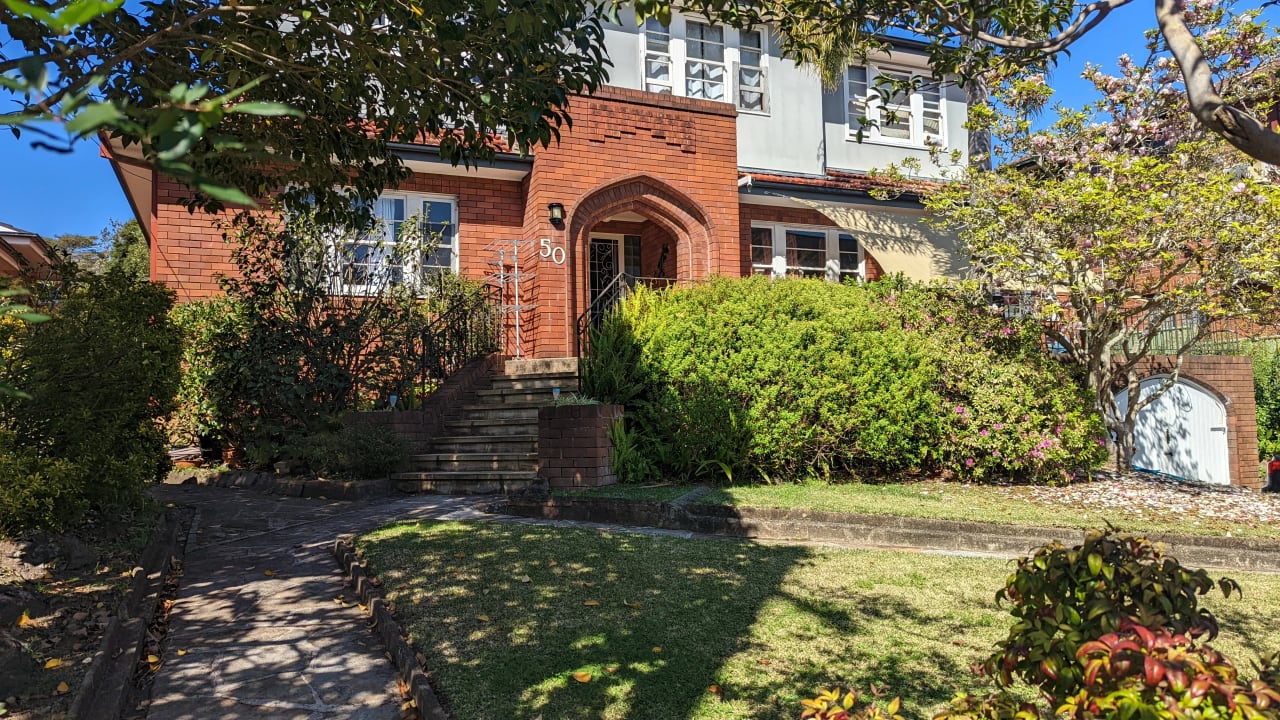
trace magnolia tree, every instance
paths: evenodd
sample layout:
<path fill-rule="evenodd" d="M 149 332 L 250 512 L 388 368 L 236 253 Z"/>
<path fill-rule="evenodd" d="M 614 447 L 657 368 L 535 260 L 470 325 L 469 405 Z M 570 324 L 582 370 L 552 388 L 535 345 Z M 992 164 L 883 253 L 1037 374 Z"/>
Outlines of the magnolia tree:
<path fill-rule="evenodd" d="M 1118 76 L 1090 66 L 1084 74 L 1099 89 L 1100 99 L 1079 111 L 1060 109 L 1057 122 L 1044 131 L 1033 131 L 1030 116 L 1048 103 L 1052 93 L 1040 78 L 1011 81 L 998 93 L 1008 113 L 981 115 L 1001 140 L 1000 151 L 1019 162 L 1006 162 L 994 171 L 970 170 L 962 180 L 932 195 L 926 202 L 959 237 L 993 290 L 1018 294 L 1046 323 L 1047 333 L 1064 357 L 1081 368 L 1109 430 L 1115 435 L 1117 460 L 1126 467 L 1133 457 L 1133 431 L 1138 413 L 1177 381 L 1183 357 L 1209 334 L 1229 321 L 1275 322 L 1280 311 L 1274 299 L 1280 280 L 1280 188 L 1271 183 L 1266 171 L 1174 111 L 1179 101 L 1174 65 L 1153 36 L 1151 56 L 1141 63 L 1122 57 Z M 1216 60 L 1226 65 L 1274 42 L 1255 14 L 1234 15 L 1222 8 L 1196 16 Z M 1140 397 L 1140 364 L 1155 353 L 1177 357 L 1173 371 L 1155 391 Z M 1126 389 L 1129 402 L 1122 407 L 1115 390 Z M 1183 326 L 1172 341 L 1167 329 Z"/>

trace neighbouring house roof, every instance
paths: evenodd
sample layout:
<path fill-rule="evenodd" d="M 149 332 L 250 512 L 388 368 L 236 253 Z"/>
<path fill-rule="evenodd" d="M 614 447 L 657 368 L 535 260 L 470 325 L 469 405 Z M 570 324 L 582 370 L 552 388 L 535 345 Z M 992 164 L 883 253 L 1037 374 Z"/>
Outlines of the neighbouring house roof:
<path fill-rule="evenodd" d="M 739 172 L 740 179 L 750 177 L 753 184 L 795 186 L 799 188 L 815 188 L 853 194 L 864 197 L 873 192 L 887 192 L 906 200 L 917 200 L 921 194 L 943 187 L 941 183 L 932 181 L 913 179 L 898 179 L 861 173 L 828 169 L 823 176 L 807 175 L 789 175 L 764 172 L 744 171 Z"/>
<path fill-rule="evenodd" d="M 61 259 L 40 235 L 0 221 L 0 277 L 13 277 L 32 272 L 39 274 L 60 263 Z"/>

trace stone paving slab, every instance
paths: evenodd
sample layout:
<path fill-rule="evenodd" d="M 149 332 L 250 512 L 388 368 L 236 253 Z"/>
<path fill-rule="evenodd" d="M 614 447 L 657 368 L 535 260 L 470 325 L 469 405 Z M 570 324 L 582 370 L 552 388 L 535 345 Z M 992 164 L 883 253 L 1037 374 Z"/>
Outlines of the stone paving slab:
<path fill-rule="evenodd" d="M 397 519 L 444 517 L 468 508 L 475 499 L 420 496 L 349 501 L 270 497 L 246 491 L 188 486 L 164 486 L 156 493 L 161 501 L 197 507 L 198 515 L 189 536 L 183 576 L 171 615 L 160 668 L 154 680 L 148 718 L 152 720 L 330 719 L 399 720 L 401 699 L 390 662 L 355 604 L 334 602 L 346 588 L 329 550 L 337 534 L 363 531 Z"/>

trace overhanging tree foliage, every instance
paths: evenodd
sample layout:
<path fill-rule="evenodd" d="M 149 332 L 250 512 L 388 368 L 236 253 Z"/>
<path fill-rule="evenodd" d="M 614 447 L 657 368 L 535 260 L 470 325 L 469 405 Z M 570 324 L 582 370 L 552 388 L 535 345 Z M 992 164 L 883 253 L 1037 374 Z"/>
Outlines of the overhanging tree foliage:
<path fill-rule="evenodd" d="M 583 0 L 435 0 L 386 3 L 334 0 L 298 3 L 221 3 L 202 0 L 158 0 L 126 8 L 121 0 L 2 0 L 0 20 L 13 41 L 0 45 L 0 85 L 20 106 L 0 123 L 42 134 L 36 142 L 64 150 L 69 141 L 106 131 L 125 144 L 139 144 L 147 160 L 196 189 L 191 205 L 211 209 L 284 189 L 292 200 L 314 200 L 330 213 L 350 215 L 351 204 L 334 189 L 346 185 L 366 201 L 407 174 L 387 144 L 429 138 L 439 142 L 443 157 L 462 163 L 485 158 L 503 146 L 523 149 L 552 142 L 569 118 L 567 96 L 596 89 L 607 73 L 600 19 L 624 2 L 587 3 Z M 681 8 L 739 26 L 768 22 L 778 28 L 784 53 L 803 62 L 826 62 L 842 70 L 850 59 L 882 45 L 885 33 L 926 38 L 934 67 L 968 85 L 991 72 L 1003 76 L 1022 68 L 1043 66 L 1129 0 L 1010 0 L 997 3 L 980 0 L 688 0 Z M 1280 137 L 1258 119 L 1268 104 L 1240 103 L 1217 82 L 1230 68 L 1218 67 L 1180 0 L 1160 0 L 1155 6 L 1162 39 L 1179 63 L 1191 109 L 1198 121 L 1256 159 L 1280 164 Z M 640 16 L 670 14 L 672 0 L 637 0 Z M 48 132 L 47 120 L 62 121 L 66 134 Z M 1242 59 L 1255 70 L 1264 55 Z M 1206 12 L 1208 0 L 1197 0 L 1193 12 Z"/>
<path fill-rule="evenodd" d="M 98 0 L 5 0 L 0 3 L 0 22 L 13 40 L 0 45 L 0 85 L 19 105 L 18 112 L 0 116 L 0 121 L 55 150 L 102 130 L 125 145 L 140 145 L 146 159 L 196 188 L 191 206 L 211 209 L 283 191 L 285 201 L 312 201 L 329 214 L 351 216 L 351 195 L 367 202 L 408 175 L 389 145 L 430 138 L 445 159 L 465 163 L 483 159 L 508 146 L 518 150 L 551 143 L 568 120 L 568 95 L 597 88 L 606 76 L 600 9 L 577 0 L 413 0 L 389 3 L 354 0 L 230 3 L 195 0 L 161 0 L 134 5 Z M 48 120 L 64 124 L 51 132 Z"/>

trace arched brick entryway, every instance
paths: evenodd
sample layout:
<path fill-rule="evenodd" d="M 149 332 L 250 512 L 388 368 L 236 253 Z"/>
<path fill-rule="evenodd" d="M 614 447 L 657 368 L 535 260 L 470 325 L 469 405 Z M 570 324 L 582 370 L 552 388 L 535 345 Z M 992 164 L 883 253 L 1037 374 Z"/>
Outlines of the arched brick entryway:
<path fill-rule="evenodd" d="M 673 280 L 703 279 L 710 271 L 715 229 L 705 209 L 690 197 L 667 184 L 646 175 L 637 175 L 611 181 L 594 188 L 572 207 L 566 224 L 572 274 L 570 294 L 573 326 L 568 330 L 574 339 L 574 348 L 578 347 L 578 320 L 587 309 L 589 302 L 589 246 L 593 234 L 612 218 L 628 215 L 638 216 L 670 241 L 674 264 L 665 276 Z"/>

